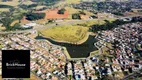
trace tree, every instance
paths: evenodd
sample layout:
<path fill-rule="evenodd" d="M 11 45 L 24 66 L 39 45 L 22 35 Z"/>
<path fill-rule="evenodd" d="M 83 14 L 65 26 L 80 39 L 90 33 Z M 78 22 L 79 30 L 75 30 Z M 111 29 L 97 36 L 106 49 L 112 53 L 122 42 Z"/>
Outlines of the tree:
<path fill-rule="evenodd" d="M 27 14 L 26 15 L 27 19 L 33 21 L 31 20 L 36 20 L 43 19 L 45 17 L 45 13 L 29 13 Z"/>
<path fill-rule="evenodd" d="M 6 18 L 2 18 L 0 21 L 1 24 L 2 22 L 2 26 L 6 28 L 6 30 L 10 30 L 11 28 L 10 24 L 14 21 L 10 18 L 8 17 L 4 17 Z"/>
<path fill-rule="evenodd" d="M 10 24 L 13 22 L 14 18 L 13 13 L 11 12 L 4 12 L 0 14 L 1 19 L 0 17 L 0 23 L 2 23 L 2 26 L 6 28 L 6 30 L 10 30 L 11 28 Z"/>
<path fill-rule="evenodd" d="M 78 13 L 74 13 L 76 14 L 72 14 L 72 19 L 81 19 L 80 14 Z"/>
<path fill-rule="evenodd" d="M 64 14 L 65 10 L 66 12 L 65 8 L 61 8 L 63 9 L 58 10 L 58 14 Z"/>
<path fill-rule="evenodd" d="M 79 11 L 80 14 L 85 15 L 87 14 L 83 11 Z"/>
<path fill-rule="evenodd" d="M 19 23 L 15 23 L 13 27 L 12 25 L 12 30 L 20 29 L 20 25 L 21 26 Z"/>

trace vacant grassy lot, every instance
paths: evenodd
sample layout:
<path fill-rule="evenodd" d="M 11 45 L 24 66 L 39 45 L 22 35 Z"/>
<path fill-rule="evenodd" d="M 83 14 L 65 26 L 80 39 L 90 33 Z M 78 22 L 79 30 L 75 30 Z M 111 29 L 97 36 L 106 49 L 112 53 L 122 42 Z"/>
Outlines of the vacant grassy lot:
<path fill-rule="evenodd" d="M 88 31 L 88 28 L 87 27 L 77 26 L 67 25 L 63 25 L 65 26 L 59 26 L 48 29 L 47 29 L 40 31 L 42 34 L 44 36 L 48 38 L 51 38 L 55 40 L 69 42 L 73 42 L 71 43 L 77 42 L 83 39 L 83 37 L 84 39 Z"/>
<path fill-rule="evenodd" d="M 105 23 L 104 19 L 94 19 L 89 21 L 78 23 L 80 24 L 75 24 L 78 25 L 86 27 L 91 27 L 91 26 L 96 24 L 100 25 L 105 24 Z M 105 19 L 108 20 L 110 22 L 117 20 L 113 18 L 114 19 Z"/>
<path fill-rule="evenodd" d="M 80 9 L 77 9 L 70 7 L 65 7 L 65 9 L 69 11 L 69 19 L 72 19 L 72 14 L 76 13 L 80 13 L 78 12 L 83 10 Z M 94 15 L 94 14 L 86 10 L 83 11 L 89 16 L 92 15 Z"/>
<path fill-rule="evenodd" d="M 14 0 L 12 1 L 4 2 L 0 2 L 0 4 L 8 5 L 12 6 L 16 6 L 20 3 L 18 1 L 20 0 Z"/>
<path fill-rule="evenodd" d="M 9 11 L 9 8 L 0 8 L 0 12 Z"/>
<path fill-rule="evenodd" d="M 6 5 L 13 6 L 13 7 L 18 5 L 19 4 L 18 0 L 12 0 L 14 1 L 4 2 L 0 2 L 1 5 Z M 7 11 L 9 11 L 9 8 L 0 8 L 0 12 Z"/>
<path fill-rule="evenodd" d="M 28 5 L 30 5 L 34 3 L 35 2 L 33 2 L 29 0 L 25 1 L 24 0 L 23 4 Z"/>
<path fill-rule="evenodd" d="M 66 0 L 66 3 L 68 4 L 72 4 L 75 3 L 73 4 L 80 3 L 81 0 Z"/>

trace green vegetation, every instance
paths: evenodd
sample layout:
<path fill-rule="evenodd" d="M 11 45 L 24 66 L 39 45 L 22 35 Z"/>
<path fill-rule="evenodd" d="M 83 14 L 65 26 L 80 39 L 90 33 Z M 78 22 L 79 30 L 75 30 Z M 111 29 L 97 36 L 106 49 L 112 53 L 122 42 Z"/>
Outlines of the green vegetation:
<path fill-rule="evenodd" d="M 107 23 L 103 24 L 100 25 L 98 24 L 93 25 L 91 29 L 90 30 L 90 31 L 95 32 L 104 30 L 108 30 L 118 27 L 120 25 L 121 25 L 134 22 L 142 22 L 142 19 L 140 18 L 134 17 L 133 16 L 132 21 L 128 21 L 118 20 L 118 19 L 114 21 L 111 22 L 111 23 L 107 20 L 104 21 Z"/>
<path fill-rule="evenodd" d="M 67 10 L 64 8 L 63 8 L 59 10 L 58 13 L 59 14 L 65 14 L 63 13 Z"/>
<path fill-rule="evenodd" d="M 72 19 L 81 19 L 80 14 L 78 13 L 74 13 L 76 14 L 72 14 Z"/>
<path fill-rule="evenodd" d="M 87 35 L 88 29 L 87 27 L 77 26 L 67 25 L 63 25 L 65 26 L 60 26 L 47 29 L 40 31 L 42 35 L 48 38 L 53 38 L 51 39 L 62 41 L 73 42 L 77 42 L 81 40 Z"/>
<path fill-rule="evenodd" d="M 0 8 L 12 8 L 13 6 L 0 4 Z"/>
<path fill-rule="evenodd" d="M 81 0 L 66 0 L 64 1 L 68 4 L 75 4 L 80 3 Z"/>
<path fill-rule="evenodd" d="M 93 56 L 99 53 L 99 50 L 97 50 L 95 51 L 90 53 L 90 56 Z"/>
<path fill-rule="evenodd" d="M 79 11 L 80 14 L 85 15 L 87 14 L 83 11 Z"/>
<path fill-rule="evenodd" d="M 45 13 L 29 13 L 27 14 L 26 15 L 27 19 L 33 21 L 31 20 L 36 20 L 43 19 L 45 17 Z"/>
<path fill-rule="evenodd" d="M 94 25 L 102 25 L 106 23 L 105 20 L 93 19 L 95 20 L 92 20 L 85 22 L 77 24 L 77 25 L 87 27 L 92 27 Z M 115 19 L 107 19 L 107 22 L 108 20 L 111 24 L 112 21 L 115 21 Z"/>
<path fill-rule="evenodd" d="M 26 10 L 27 9 L 32 9 L 33 7 L 37 7 L 39 5 L 37 4 L 33 4 L 27 5 L 23 4 L 19 6 L 21 8 Z"/>
<path fill-rule="evenodd" d="M 5 18 L 1 18 L 0 21 L 1 24 L 2 22 L 2 26 L 6 28 L 6 30 L 10 30 L 11 26 L 9 25 L 13 22 L 14 18 L 13 19 L 12 14 L 8 12 L 4 12 L 0 14 L 0 15 L 4 17 Z"/>
<path fill-rule="evenodd" d="M 32 2 L 36 2 L 43 5 L 49 6 L 53 5 L 57 2 L 61 0 L 31 0 Z"/>
<path fill-rule="evenodd" d="M 2 18 L 0 19 L 0 23 L 1 23 L 3 28 L 4 26 L 6 31 L 17 30 L 25 30 L 25 29 L 20 27 L 20 22 L 20 21 L 23 17 L 25 15 L 21 14 L 14 14 L 14 11 L 10 11 L 12 12 L 2 12 L 0 15 Z M 18 20 L 19 22 L 13 23 L 14 21 Z"/>
<path fill-rule="evenodd" d="M 13 7 L 18 5 L 19 4 L 19 0 L 12 0 L 12 1 L 0 2 L 1 5 L 6 5 L 13 6 Z"/>
<path fill-rule="evenodd" d="M 124 14 L 120 12 L 113 12 L 112 14 L 120 16 L 124 16 Z"/>

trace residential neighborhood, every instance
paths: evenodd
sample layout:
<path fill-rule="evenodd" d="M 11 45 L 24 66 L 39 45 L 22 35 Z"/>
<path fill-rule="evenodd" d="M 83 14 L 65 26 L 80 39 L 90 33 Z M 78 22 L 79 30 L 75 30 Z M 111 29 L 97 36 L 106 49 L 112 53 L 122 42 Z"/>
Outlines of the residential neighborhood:
<path fill-rule="evenodd" d="M 142 0 L 0 0 L 0 80 L 142 80 Z M 11 54 L 4 58 L 4 51 L 29 51 L 29 57 L 22 56 L 22 53 L 16 54 L 11 52 Z M 26 70 L 29 74 L 22 75 Z M 11 75 L 6 77 L 4 74 Z M 13 71 L 11 73 L 5 71 Z M 19 64 L 25 64 L 20 66 Z M 28 62 L 28 58 L 29 60 L 29 65 Z M 7 70 L 4 69 L 7 68 Z"/>

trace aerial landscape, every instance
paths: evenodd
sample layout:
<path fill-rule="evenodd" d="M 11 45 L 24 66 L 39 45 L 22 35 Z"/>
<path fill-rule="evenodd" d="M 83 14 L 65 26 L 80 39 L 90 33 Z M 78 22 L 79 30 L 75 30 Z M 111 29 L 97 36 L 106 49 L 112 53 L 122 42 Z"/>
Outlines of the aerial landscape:
<path fill-rule="evenodd" d="M 0 0 L 0 80 L 142 80 L 142 0 Z M 30 50 L 30 78 L 16 79 L 2 79 L 2 50 Z"/>

